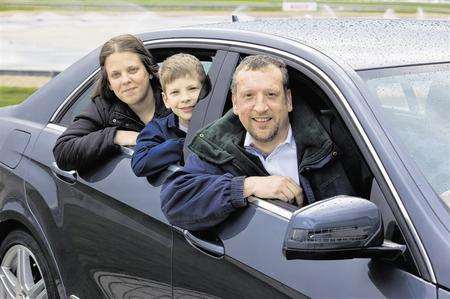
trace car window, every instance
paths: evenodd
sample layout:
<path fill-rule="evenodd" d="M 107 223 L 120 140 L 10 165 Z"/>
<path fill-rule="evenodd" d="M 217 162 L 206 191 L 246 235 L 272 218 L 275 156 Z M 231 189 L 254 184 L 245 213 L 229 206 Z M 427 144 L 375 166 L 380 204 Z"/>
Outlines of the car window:
<path fill-rule="evenodd" d="M 73 100 L 66 104 L 61 113 L 56 119 L 56 123 L 66 127 L 70 125 L 74 118 L 78 115 L 88 106 L 97 85 L 97 80 L 94 78 L 85 84 L 75 96 Z M 180 52 L 191 54 L 197 57 L 201 62 L 206 73 L 208 74 L 214 58 L 215 50 L 203 49 L 170 48 L 172 49 L 151 49 L 152 54 L 159 65 L 168 57 L 177 53 L 182 53 Z"/>
<path fill-rule="evenodd" d="M 367 71 L 363 73 L 370 91 L 376 100 L 376 106 L 380 107 L 387 125 L 394 135 L 394 142 L 398 142 L 418 167 L 432 187 L 446 205 L 450 208 L 450 120 L 449 116 L 450 102 L 450 65 L 444 64 L 442 65 L 396 68 Z"/>
<path fill-rule="evenodd" d="M 301 117 L 296 114 L 296 107 L 301 103 L 305 103 L 325 130 L 331 136 L 335 136 L 333 140 L 341 152 L 352 153 L 358 156 L 361 162 L 365 163 L 360 152 L 349 131 L 345 125 L 339 114 L 324 91 L 310 78 L 296 69 L 288 65 L 289 80 L 289 84 L 292 96 L 293 110 L 290 114 L 291 123 L 294 117 Z M 371 183 L 373 182 L 369 181 L 359 182 L 355 188 L 356 196 L 368 199 L 370 195 Z M 344 163 L 347 173 L 358 171 L 362 176 L 370 178 L 373 177 L 367 165 L 355 165 L 349 166 Z M 224 107 L 222 115 L 223 115 L 232 108 L 231 91 L 229 91 Z M 292 207 L 287 207 L 283 203 L 279 203 L 280 206 L 292 210 Z"/>
<path fill-rule="evenodd" d="M 76 101 L 72 102 L 72 105 L 66 108 L 66 111 L 60 120 L 59 124 L 66 127 L 70 125 L 73 120 L 75 116 L 79 115 L 88 105 L 92 98 L 96 85 L 96 81 L 90 81 L 87 85 L 79 95 Z"/>

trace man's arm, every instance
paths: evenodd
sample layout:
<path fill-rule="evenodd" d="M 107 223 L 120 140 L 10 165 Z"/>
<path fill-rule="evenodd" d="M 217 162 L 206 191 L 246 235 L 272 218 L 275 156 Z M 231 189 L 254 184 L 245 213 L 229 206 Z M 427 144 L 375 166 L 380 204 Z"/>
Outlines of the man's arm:
<path fill-rule="evenodd" d="M 247 206 L 247 197 L 254 196 L 265 199 L 277 199 L 287 202 L 291 202 L 295 199 L 299 207 L 303 207 L 303 198 L 302 189 L 290 178 L 281 176 L 251 177 L 246 178 L 242 176 L 235 177 L 229 173 L 225 173 L 217 166 L 202 160 L 197 155 L 191 155 L 184 168 L 168 177 L 162 188 L 161 197 L 161 207 L 169 222 L 177 226 L 190 230 L 204 230 L 212 227 L 224 221 L 231 213 L 239 208 Z"/>
<path fill-rule="evenodd" d="M 162 187 L 161 198 L 161 207 L 169 222 L 184 229 L 193 230 L 204 230 L 212 227 L 222 222 L 234 211 L 247 205 L 247 201 L 244 197 L 243 193 L 244 183 L 244 177 L 240 176 L 236 177 L 229 173 L 224 173 L 220 168 L 215 165 L 202 160 L 194 154 L 189 156 L 188 160 L 185 167 L 168 177 Z"/>
<path fill-rule="evenodd" d="M 277 199 L 289 203 L 295 202 L 300 209 L 304 203 L 303 189 L 291 178 L 286 176 L 273 176 L 266 176 L 262 177 L 258 176 L 249 177 L 244 179 L 244 184 L 243 193 L 246 198 L 253 196 L 264 199 Z"/>

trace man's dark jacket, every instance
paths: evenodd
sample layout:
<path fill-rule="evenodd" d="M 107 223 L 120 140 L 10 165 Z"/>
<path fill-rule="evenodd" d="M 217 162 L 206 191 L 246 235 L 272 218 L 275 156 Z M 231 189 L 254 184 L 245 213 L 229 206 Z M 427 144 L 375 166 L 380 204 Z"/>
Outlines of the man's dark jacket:
<path fill-rule="evenodd" d="M 145 125 L 131 109 L 128 105 L 118 100 L 105 100 L 97 95 L 82 113 L 74 118 L 74 120 L 64 133 L 58 138 L 53 149 L 53 153 L 59 168 L 66 170 L 76 170 L 81 171 L 94 168 L 120 152 L 120 147 L 114 143 L 114 138 L 117 130 L 126 130 L 139 132 L 143 129 Z M 159 117 L 162 114 L 167 113 L 165 109 L 156 108 L 155 117 Z"/>
<path fill-rule="evenodd" d="M 185 167 L 168 178 L 163 186 L 161 194 L 161 204 L 163 212 L 171 223 L 180 227 L 191 230 L 200 230 L 207 229 L 218 224 L 227 218 L 229 214 L 239 208 L 247 205 L 247 201 L 243 196 L 243 184 L 245 177 L 269 175 L 260 162 L 259 158 L 247 152 L 243 147 L 246 131 L 237 117 L 230 111 L 225 116 L 198 132 L 189 147 L 194 154 L 189 157 Z M 366 196 L 365 184 L 365 164 L 361 161 L 350 137 L 342 134 L 343 130 L 336 127 L 332 116 L 317 116 L 305 105 L 298 104 L 289 117 L 297 147 L 299 178 L 300 184 L 304 191 L 306 205 L 319 200 L 342 194 L 351 195 Z M 338 132 L 340 136 L 333 136 L 333 140 L 339 140 L 340 147 L 331 139 L 329 133 Z"/>
<path fill-rule="evenodd" d="M 144 176 L 151 179 L 157 176 L 169 166 L 178 163 L 183 162 L 183 146 L 186 133 L 179 128 L 178 118 L 173 112 L 167 116 L 162 118 L 156 118 L 149 122 L 139 135 L 137 141 L 131 163 L 132 168 L 136 176 L 140 177 Z"/>

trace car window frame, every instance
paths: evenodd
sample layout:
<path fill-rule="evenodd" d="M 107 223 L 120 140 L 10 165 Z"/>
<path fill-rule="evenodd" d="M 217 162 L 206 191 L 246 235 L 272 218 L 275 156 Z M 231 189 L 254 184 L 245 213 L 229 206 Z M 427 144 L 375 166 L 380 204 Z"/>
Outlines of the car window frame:
<path fill-rule="evenodd" d="M 376 178 L 381 178 L 383 183 L 379 184 L 384 190 L 388 190 L 386 200 L 393 213 L 411 251 L 420 277 L 432 282 L 436 281 L 433 268 L 429 258 L 419 237 L 415 228 L 412 224 L 410 217 L 403 204 L 389 176 L 371 142 L 364 130 L 362 125 L 343 93 L 329 76 L 316 65 L 294 54 L 278 49 L 265 46 L 241 42 L 232 41 L 226 41 L 230 43 L 229 52 L 237 52 L 245 55 L 260 54 L 267 54 L 276 56 L 283 59 L 289 67 L 292 67 L 306 75 L 316 83 L 325 93 L 342 118 L 371 170 Z M 257 199 L 250 205 L 255 205 L 261 208 L 269 211 L 279 216 L 289 219 L 292 217 L 292 212 L 267 201 Z M 226 102 L 227 97 L 222 96 L 216 104 L 224 107 Z M 214 117 L 219 118 L 223 114 L 216 111 Z M 393 210 L 393 206 L 398 207 Z"/>
<path fill-rule="evenodd" d="M 85 94 L 92 88 L 96 89 L 95 88 L 96 80 L 95 76 L 91 80 L 86 83 L 77 93 L 74 98 L 74 100 L 69 103 L 62 109 L 61 113 L 58 118 L 55 122 L 55 124 L 65 127 L 69 125 L 73 120 L 74 115 L 73 114 L 73 109 L 79 105 L 82 100 L 81 97 L 83 97 L 85 101 L 92 99 L 92 92 L 91 90 L 90 94 Z M 72 119 L 69 122 L 68 117 L 72 115 Z"/>
<path fill-rule="evenodd" d="M 64 116 L 70 109 L 79 99 L 82 94 L 95 82 L 97 75 L 101 68 L 96 68 L 90 75 L 77 86 L 73 90 L 66 98 L 53 114 L 50 119 L 49 123 L 63 128 L 67 128 L 59 123 Z"/>
<path fill-rule="evenodd" d="M 85 91 L 89 89 L 97 80 L 99 71 L 100 73 L 100 67 L 97 66 L 97 68 L 71 92 L 53 114 L 50 119 L 49 123 L 62 128 L 66 128 L 66 126 L 60 123 L 64 116 L 79 99 L 83 95 Z M 161 40 L 155 40 L 147 41 L 143 42 L 146 48 L 150 50 L 155 49 L 162 50 L 160 49 L 181 48 L 185 48 L 189 50 L 201 49 L 202 50 L 225 51 L 228 47 L 225 45 L 217 45 L 204 43 L 200 43 L 194 44 L 183 41 L 170 41 L 170 42 L 165 39 Z"/>

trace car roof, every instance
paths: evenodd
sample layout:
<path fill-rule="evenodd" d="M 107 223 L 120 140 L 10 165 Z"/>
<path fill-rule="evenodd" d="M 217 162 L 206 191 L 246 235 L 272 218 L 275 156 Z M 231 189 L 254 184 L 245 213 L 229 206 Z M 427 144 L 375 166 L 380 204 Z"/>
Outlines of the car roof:
<path fill-rule="evenodd" d="M 393 66 L 445 62 L 450 61 L 450 21 L 441 20 L 375 19 L 348 18 L 344 19 L 318 19 L 284 18 L 282 19 L 271 19 L 251 21 L 202 25 L 201 28 L 212 28 L 262 33 L 273 35 L 295 41 L 316 49 L 338 61 L 343 61 L 354 69 L 367 69 Z"/>

